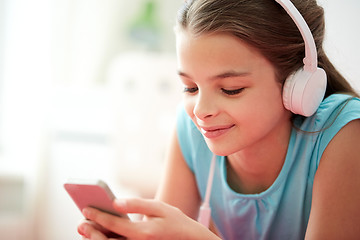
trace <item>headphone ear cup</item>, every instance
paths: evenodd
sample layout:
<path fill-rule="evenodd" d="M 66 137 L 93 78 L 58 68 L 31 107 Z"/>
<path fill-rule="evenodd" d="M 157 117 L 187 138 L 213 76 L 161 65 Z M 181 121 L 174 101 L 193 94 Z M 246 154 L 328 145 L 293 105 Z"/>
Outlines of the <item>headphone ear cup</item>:
<path fill-rule="evenodd" d="M 283 87 L 283 104 L 285 108 L 291 111 L 292 111 L 292 94 L 294 86 L 295 83 L 294 78 L 295 73 L 292 73 L 294 74 L 289 75 L 285 81 Z"/>
<path fill-rule="evenodd" d="M 283 89 L 283 103 L 285 108 L 291 111 L 296 114 L 302 115 L 307 117 L 313 115 L 316 111 L 323 99 L 325 94 L 327 80 L 325 71 L 321 68 L 317 68 L 314 72 L 307 71 L 302 68 L 297 71 L 286 79 Z"/>

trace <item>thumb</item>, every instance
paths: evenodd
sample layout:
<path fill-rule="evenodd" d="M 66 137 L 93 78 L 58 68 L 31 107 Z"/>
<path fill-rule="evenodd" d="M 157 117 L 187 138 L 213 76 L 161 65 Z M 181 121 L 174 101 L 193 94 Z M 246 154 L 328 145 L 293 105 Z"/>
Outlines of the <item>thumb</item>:
<path fill-rule="evenodd" d="M 113 203 L 114 208 L 118 211 L 124 213 L 133 213 L 140 214 L 148 216 L 157 217 L 163 217 L 166 211 L 166 209 L 170 207 L 164 203 L 163 202 L 151 199 L 132 198 L 130 199 L 116 199 Z"/>

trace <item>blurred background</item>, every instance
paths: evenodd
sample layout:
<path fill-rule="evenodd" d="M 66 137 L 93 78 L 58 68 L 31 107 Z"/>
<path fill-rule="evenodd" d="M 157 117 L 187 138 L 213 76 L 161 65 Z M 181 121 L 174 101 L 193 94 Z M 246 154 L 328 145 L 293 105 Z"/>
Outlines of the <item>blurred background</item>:
<path fill-rule="evenodd" d="M 100 178 L 107 182 L 118 197 L 135 196 L 152 197 L 161 175 L 165 151 L 174 124 L 176 107 L 181 99 L 182 90 L 176 75 L 176 63 L 173 27 L 177 10 L 183 0 L 16 0 L 0 0 L 0 238 L 8 240 L 51 240 L 80 239 L 76 232 L 77 223 L 83 218 L 61 185 L 69 178 Z M 320 0 L 326 11 L 327 29 L 325 46 L 331 59 L 359 92 L 360 89 L 360 33 L 357 26 L 360 21 L 360 2 L 356 0 Z"/>

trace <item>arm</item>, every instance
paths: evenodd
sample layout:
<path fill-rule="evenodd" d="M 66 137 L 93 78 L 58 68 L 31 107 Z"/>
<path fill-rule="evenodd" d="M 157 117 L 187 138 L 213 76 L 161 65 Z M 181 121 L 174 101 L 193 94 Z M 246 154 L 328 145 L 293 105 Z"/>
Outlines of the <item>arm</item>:
<path fill-rule="evenodd" d="M 360 239 L 360 150 L 360 120 L 354 120 L 346 125 L 331 141 L 323 153 L 314 181 L 312 203 L 309 221 L 306 236 L 306 240 L 319 239 Z"/>
<path fill-rule="evenodd" d="M 201 204 L 201 198 L 200 198 L 194 174 L 192 172 L 189 168 L 183 156 L 179 145 L 177 135 L 175 130 L 172 137 L 170 147 L 166 159 L 165 175 L 164 175 L 160 185 L 157 192 L 156 199 L 167 203 L 178 208 L 183 212 L 190 217 L 194 219 L 198 216 L 199 209 Z M 215 224 L 211 221 L 209 229 L 217 235 L 219 235 L 217 230 Z"/>
<path fill-rule="evenodd" d="M 172 137 L 170 147 L 166 159 L 165 173 L 162 180 L 156 195 L 156 199 L 167 203 L 178 208 L 191 218 L 195 219 L 197 216 L 201 201 L 197 188 L 196 181 L 194 175 L 187 165 L 181 151 L 178 141 L 176 131 L 175 131 Z"/>

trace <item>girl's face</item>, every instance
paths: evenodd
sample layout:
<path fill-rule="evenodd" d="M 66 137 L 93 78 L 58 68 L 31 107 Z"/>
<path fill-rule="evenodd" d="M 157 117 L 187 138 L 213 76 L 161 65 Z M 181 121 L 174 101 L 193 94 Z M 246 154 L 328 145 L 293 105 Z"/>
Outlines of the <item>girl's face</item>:
<path fill-rule="evenodd" d="M 197 37 L 185 31 L 178 31 L 177 36 L 177 50 L 179 75 L 184 85 L 185 98 L 184 102 L 186 111 L 203 135 L 208 146 L 215 154 L 226 156 L 247 149 L 257 151 L 279 140 L 279 132 L 290 131 L 291 122 L 290 121 L 291 113 L 284 108 L 282 101 L 282 85 L 276 80 L 274 67 L 257 51 L 233 36 L 222 34 L 203 35 Z"/>

